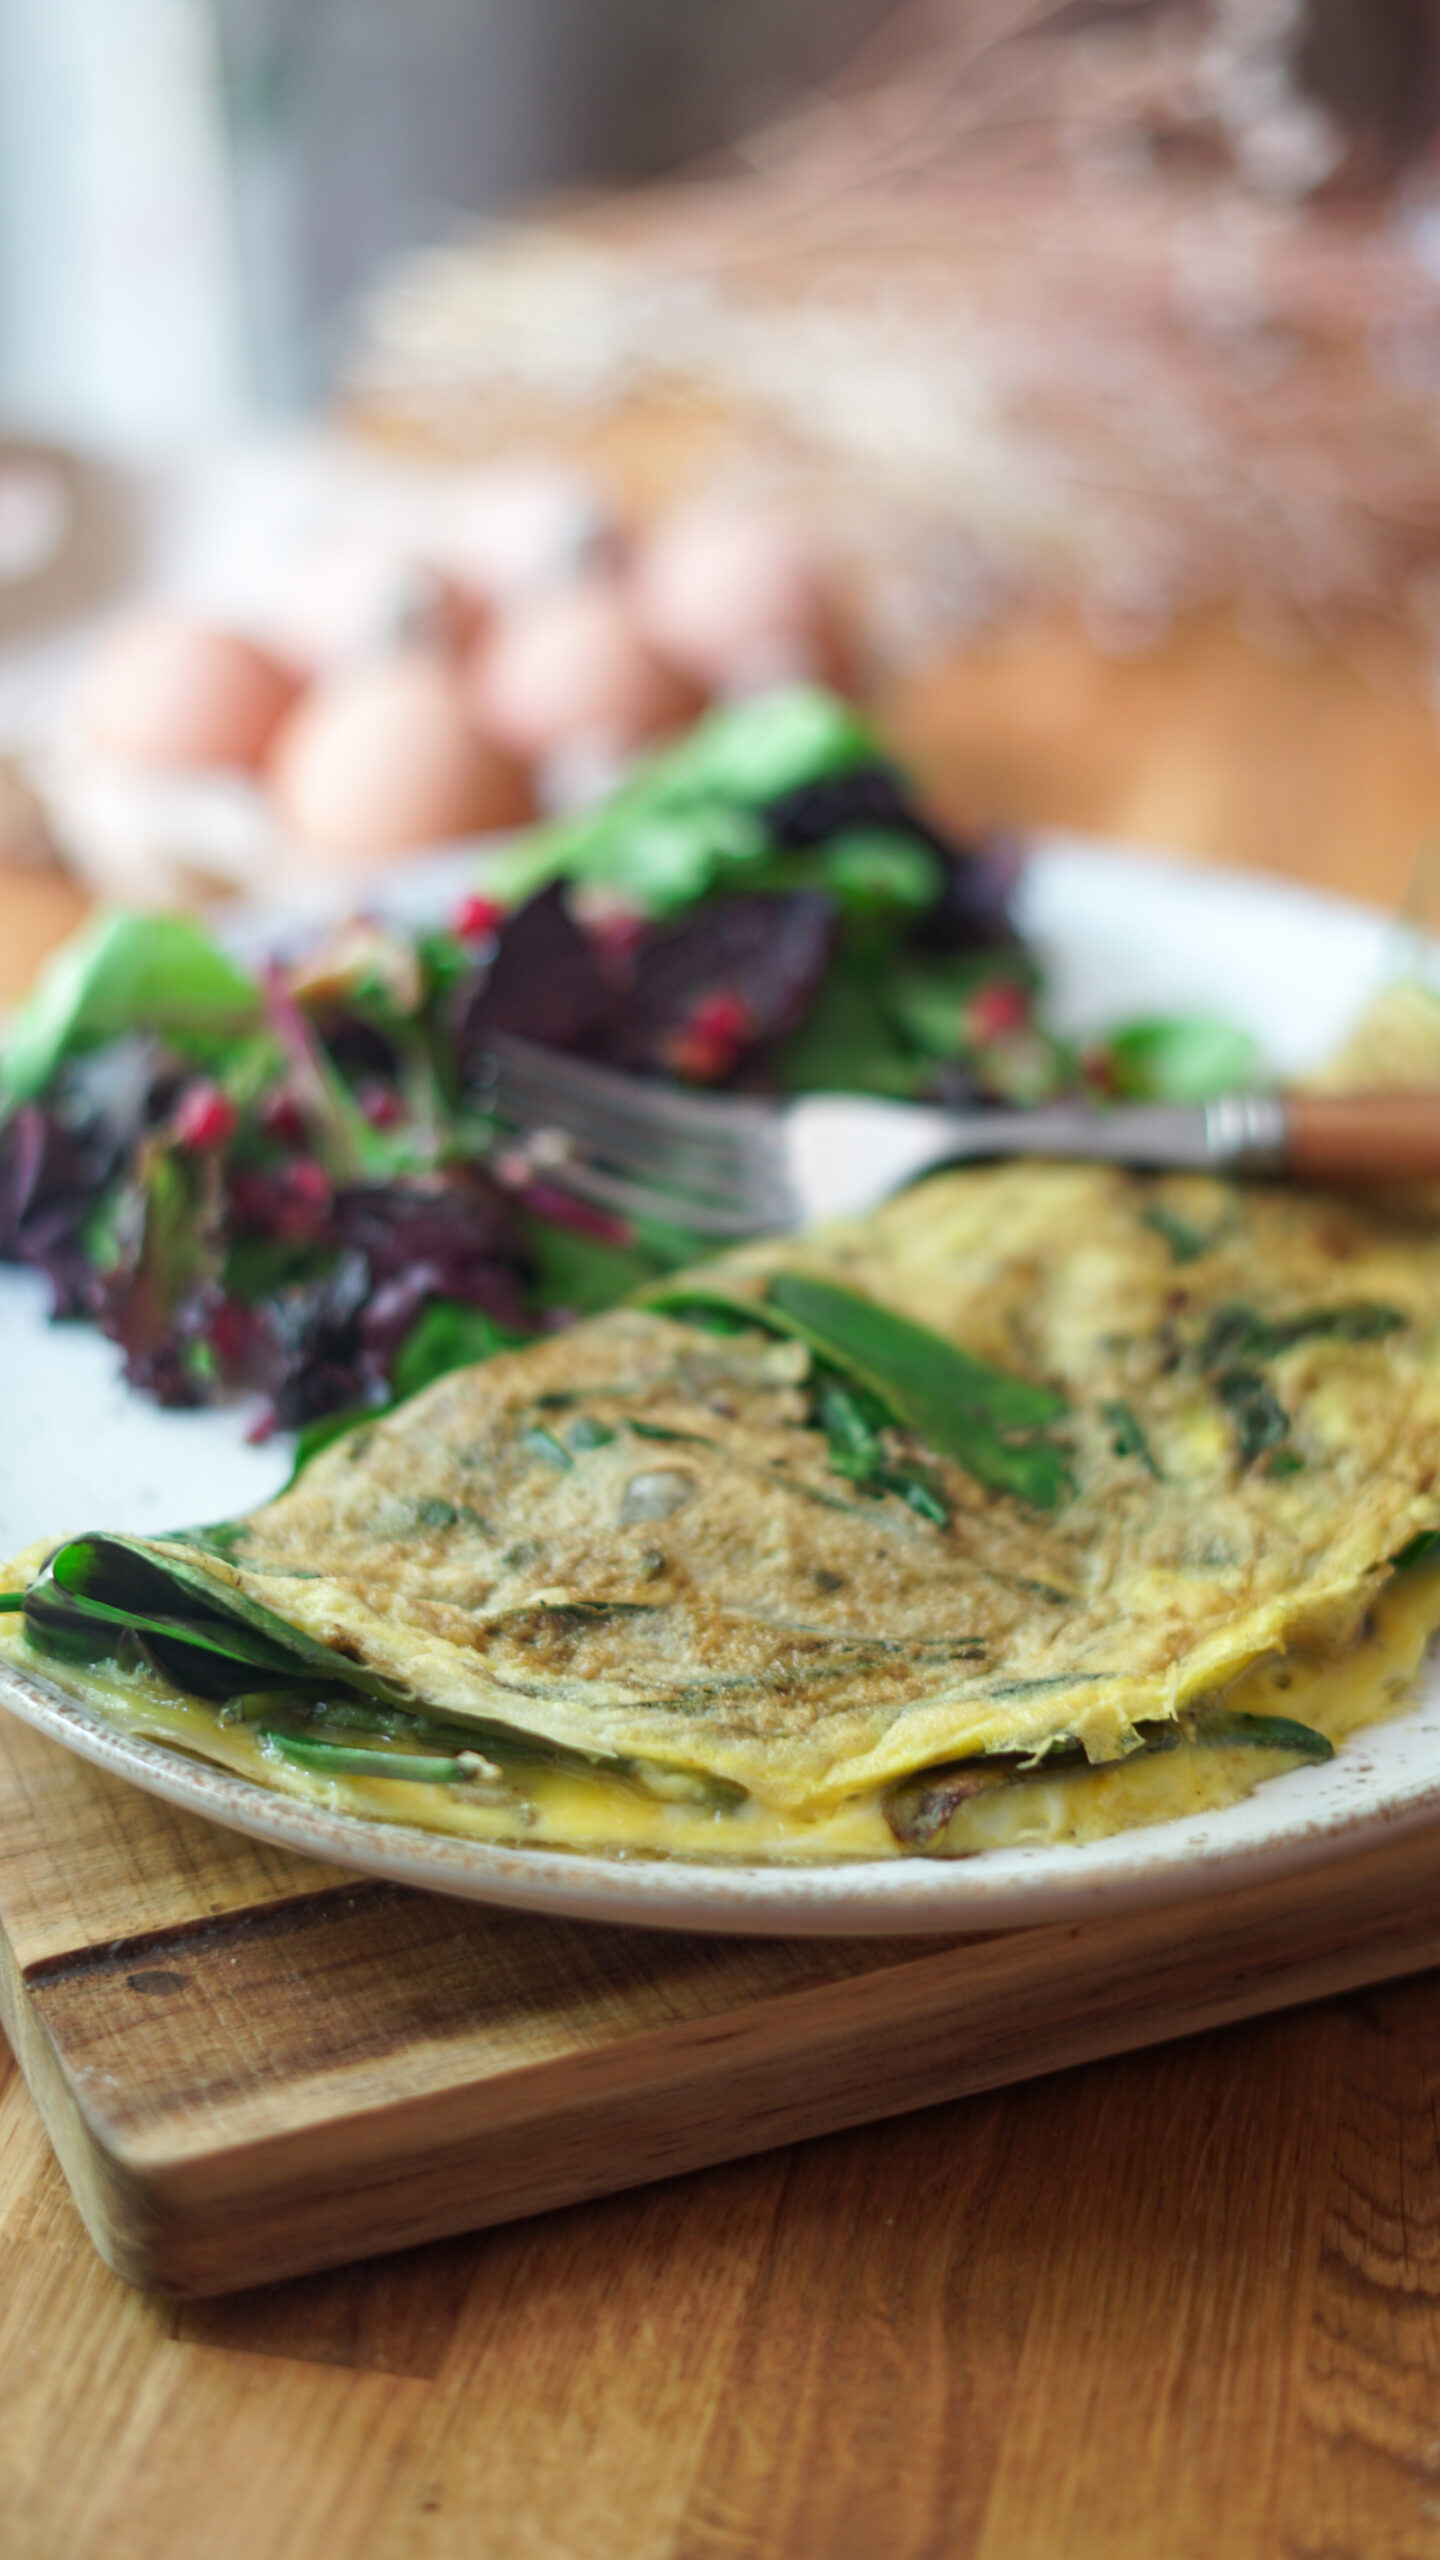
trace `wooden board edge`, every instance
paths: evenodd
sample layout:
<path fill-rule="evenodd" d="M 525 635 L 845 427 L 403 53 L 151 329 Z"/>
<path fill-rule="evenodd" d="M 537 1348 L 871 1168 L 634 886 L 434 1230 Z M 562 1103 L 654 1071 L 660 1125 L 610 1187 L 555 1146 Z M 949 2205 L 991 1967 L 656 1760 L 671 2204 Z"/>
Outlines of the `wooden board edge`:
<path fill-rule="evenodd" d="M 1414 1884 L 1434 1876 L 1434 1843 L 1402 1844 L 1329 1878 L 1330 1909 L 1319 1881 L 1276 1919 L 1275 1887 L 1253 1889 L 1210 1911 L 1215 1940 L 1208 1954 L 1196 1945 L 1194 1904 L 1092 1928 L 1023 1933 L 990 1943 L 978 1967 L 972 1949 L 957 1946 L 878 1974 L 782 1994 L 760 2008 L 729 2011 L 482 2081 L 286 2134 L 181 2158 L 135 2161 L 107 2144 L 103 2127 L 87 2123 L 91 2235 L 115 2271 L 146 2289 L 198 2295 L 254 2285 L 523 2216 L 1308 2002 L 1440 1963 L 1440 1891 L 1417 1914 Z M 1053 2014 L 1036 2023 L 1042 1994 Z"/>
<path fill-rule="evenodd" d="M 104 2135 L 74 2091 L 57 2050 L 36 2013 L 6 1935 L 0 1929 L 0 2027 L 12 2049 L 88 2235 L 102 2259 L 123 2276 L 130 2272 L 113 2254 L 116 2233 L 132 2234 L 127 2254 L 130 2264 L 143 2268 L 162 2244 L 158 2231 L 150 2233 L 150 2181 Z M 144 2284 L 144 2277 L 131 2275 L 128 2280 Z"/>

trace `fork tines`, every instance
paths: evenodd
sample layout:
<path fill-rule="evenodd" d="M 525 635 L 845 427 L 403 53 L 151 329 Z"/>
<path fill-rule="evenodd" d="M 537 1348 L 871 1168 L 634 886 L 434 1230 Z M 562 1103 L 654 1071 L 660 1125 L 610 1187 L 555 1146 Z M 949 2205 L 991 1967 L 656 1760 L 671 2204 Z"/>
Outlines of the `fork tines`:
<path fill-rule="evenodd" d="M 731 1097 L 693 1097 L 539 1047 L 510 1035 L 496 1034 L 488 1042 L 482 1088 L 486 1105 L 515 1134 L 537 1167 L 581 1196 L 625 1215 L 692 1227 L 703 1233 L 734 1236 L 785 1223 L 790 1192 L 784 1177 L 780 1113 L 773 1105 Z"/>

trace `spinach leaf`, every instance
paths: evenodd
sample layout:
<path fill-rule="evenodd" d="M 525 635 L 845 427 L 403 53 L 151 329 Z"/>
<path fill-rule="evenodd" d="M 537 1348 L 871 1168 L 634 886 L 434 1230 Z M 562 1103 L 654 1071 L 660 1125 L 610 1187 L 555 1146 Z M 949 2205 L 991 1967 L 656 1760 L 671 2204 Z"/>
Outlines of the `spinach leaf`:
<path fill-rule="evenodd" d="M 838 1355 L 838 1365 L 866 1383 L 902 1419 L 939 1449 L 948 1449 L 945 1433 L 953 1426 L 963 1432 L 978 1414 L 997 1427 L 1036 1428 L 1054 1421 L 1066 1412 L 1066 1400 L 1058 1391 L 982 1361 L 930 1330 L 870 1299 L 827 1280 L 797 1271 L 780 1271 L 771 1281 L 763 1304 L 817 1351 Z"/>
<path fill-rule="evenodd" d="M 681 1289 L 669 1295 L 662 1288 L 646 1293 L 643 1302 L 693 1328 L 721 1338 L 733 1338 L 748 1331 L 778 1331 L 782 1328 L 767 1325 L 757 1303 L 748 1300 L 698 1294 L 693 1296 Z"/>
<path fill-rule="evenodd" d="M 878 1433 L 889 1417 L 878 1400 L 863 1390 L 853 1389 L 834 1373 L 822 1367 L 816 1372 L 816 1419 L 828 1439 L 831 1468 L 872 1493 L 892 1492 L 933 1525 L 945 1527 L 950 1519 L 949 1507 L 931 1475 L 917 1463 L 888 1461 Z"/>
<path fill-rule="evenodd" d="M 600 1313 L 674 1269 L 693 1262 L 705 1250 L 702 1240 L 663 1226 L 636 1226 L 631 1242 L 614 1242 L 534 1213 L 522 1212 L 519 1219 L 533 1275 L 529 1301 L 539 1313 L 559 1311 L 580 1316 Z"/>
<path fill-rule="evenodd" d="M 490 867 L 485 884 L 506 902 L 518 902 L 558 877 L 604 886 L 655 915 L 677 912 L 720 884 L 747 886 L 749 873 L 769 859 L 772 839 L 761 815 L 766 805 L 803 785 L 878 759 L 874 739 L 850 707 L 819 687 L 798 686 L 714 710 L 678 743 L 651 756 L 633 778 L 599 808 L 536 830 Z"/>
<path fill-rule="evenodd" d="M 784 1270 L 773 1277 L 763 1298 L 752 1298 L 689 1278 L 647 1293 L 647 1303 L 693 1320 L 692 1311 L 707 1305 L 738 1314 L 755 1325 L 800 1339 L 847 1387 L 872 1397 L 884 1419 L 910 1431 L 934 1450 L 957 1460 L 992 1490 L 1008 1491 L 1040 1508 L 1055 1508 L 1074 1491 L 1070 1450 L 1043 1433 L 1068 1410 L 1059 1391 L 993 1366 L 879 1303 L 812 1275 Z"/>
<path fill-rule="evenodd" d="M 883 1463 L 884 1453 L 877 1429 L 887 1418 L 872 1399 L 852 1391 L 837 1374 L 822 1370 L 816 1378 L 816 1415 L 829 1444 L 832 1469 L 861 1483 L 873 1481 Z"/>
<path fill-rule="evenodd" d="M 1182 1102 L 1199 1101 L 1257 1084 L 1263 1070 L 1259 1048 L 1250 1036 L 1226 1021 L 1200 1016 L 1174 1016 L 1137 1021 L 1112 1034 L 1104 1047 L 1114 1091 L 1123 1099 Z"/>
<path fill-rule="evenodd" d="M 1261 1716 L 1223 1710 L 1198 1719 L 1193 1730 L 1196 1743 L 1216 1745 L 1244 1744 L 1293 1752 L 1317 1763 L 1334 1758 L 1334 1746 L 1324 1734 L 1298 1721 L 1280 1716 Z"/>
<path fill-rule="evenodd" d="M 302 1735 L 262 1728 L 261 1737 L 266 1752 L 316 1775 L 352 1776 L 445 1785 L 471 1783 L 486 1766 L 479 1754 L 469 1752 L 447 1757 L 339 1744 Z"/>
<path fill-rule="evenodd" d="M 1392 1569 L 1398 1572 L 1432 1561 L 1440 1551 L 1440 1530 L 1431 1530 L 1418 1533 L 1391 1559 Z"/>
<path fill-rule="evenodd" d="M 926 1069 L 889 1018 L 874 969 L 850 952 L 837 953 L 803 1022 L 778 1049 L 778 1071 L 787 1092 L 868 1091 L 902 1099 L 913 1099 Z"/>
<path fill-rule="evenodd" d="M 820 881 L 830 891 L 847 922 L 867 941 L 877 928 L 895 927 L 933 909 L 944 888 L 944 866 L 933 849 L 896 828 L 851 826 L 829 840 L 817 860 Z"/>
<path fill-rule="evenodd" d="M 392 1409 L 388 1402 L 383 1404 L 349 1407 L 318 1417 L 302 1426 L 297 1433 L 293 1466 L 284 1490 L 289 1490 L 313 1459 L 333 1443 L 368 1421 L 373 1422 Z"/>
<path fill-rule="evenodd" d="M 198 1566 L 130 1539 L 98 1534 L 76 1539 L 56 1550 L 24 1596 L 26 1633 L 38 1648 L 75 1661 L 114 1657 L 126 1635 L 139 1639 L 171 1677 L 202 1695 L 224 1697 L 255 1687 L 254 1670 L 265 1672 L 271 1685 L 352 1688 L 382 1700 L 402 1702 L 408 1694 L 403 1686 L 337 1653 Z"/>
<path fill-rule="evenodd" d="M 0 1087 L 8 1104 L 32 1099 L 44 1091 L 61 1060 L 72 1052 L 132 1029 L 171 1035 L 197 1034 L 214 1039 L 244 1033 L 258 1022 L 261 1006 L 258 988 L 190 918 L 178 915 L 142 915 L 120 911 L 101 915 L 57 952 L 11 1029 L 0 1063 Z"/>
<path fill-rule="evenodd" d="M 395 1401 L 403 1401 L 451 1370 L 479 1363 L 501 1352 L 522 1346 L 530 1337 L 504 1325 L 477 1307 L 444 1297 L 432 1299 L 420 1313 L 401 1346 L 390 1377 Z"/>

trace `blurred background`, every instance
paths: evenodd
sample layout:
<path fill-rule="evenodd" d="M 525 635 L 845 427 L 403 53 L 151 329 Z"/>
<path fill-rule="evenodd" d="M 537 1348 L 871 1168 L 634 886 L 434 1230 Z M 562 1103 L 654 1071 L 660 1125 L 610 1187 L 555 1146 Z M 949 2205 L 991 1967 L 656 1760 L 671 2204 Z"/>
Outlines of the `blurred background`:
<path fill-rule="evenodd" d="M 883 0 L 647 0 L 415 0 L 398 9 L 382 0 L 0 0 L 0 393 L 12 414 L 60 430 L 144 445 L 214 429 L 321 395 L 343 351 L 356 293 L 396 253 L 447 236 L 464 217 L 497 211 L 555 189 L 639 181 L 726 145 L 832 72 L 882 15 Z"/>
<path fill-rule="evenodd" d="M 1440 809 L 1435 667 L 1440 621 L 1440 14 L 1425 0 L 730 0 L 217 0 L 0 0 L 0 753 L 0 855 L 34 873 L 37 915 L 116 882 L 166 895 L 260 886 L 307 829 L 233 746 L 207 782 L 204 756 L 119 737 L 84 669 L 135 599 L 159 600 L 248 639 L 309 687 L 400 636 L 470 651 L 467 702 L 542 801 L 580 794 L 702 696 L 808 671 L 860 690 L 948 809 L 966 823 L 1065 824 L 1356 885 L 1357 861 L 1379 897 L 1401 899 Z M 574 734 L 534 741 L 475 658 L 518 603 L 561 583 L 608 584 L 602 653 L 635 644 L 648 708 L 596 715 L 584 678 Z M 675 639 L 696 583 L 784 593 L 765 630 Z M 678 518 L 681 570 L 645 548 Z M 340 828 L 319 858 L 373 855 Z"/>

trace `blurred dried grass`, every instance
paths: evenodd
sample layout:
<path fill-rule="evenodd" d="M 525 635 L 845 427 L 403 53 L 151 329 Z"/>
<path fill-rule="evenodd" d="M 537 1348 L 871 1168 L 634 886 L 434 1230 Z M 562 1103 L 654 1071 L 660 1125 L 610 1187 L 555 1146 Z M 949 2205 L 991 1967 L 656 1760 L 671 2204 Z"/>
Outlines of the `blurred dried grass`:
<path fill-rule="evenodd" d="M 1179 613 L 1236 600 L 1247 628 L 1274 647 L 1369 623 L 1440 624 L 1440 206 L 1430 196 L 1440 34 L 1424 0 L 954 0 L 899 11 L 836 86 L 717 166 L 641 194 L 589 203 L 438 250 L 384 280 L 371 298 L 348 380 L 351 403 L 384 432 L 476 455 L 525 439 L 589 454 L 637 507 L 699 483 L 800 497 L 861 585 L 882 665 L 904 666 L 1024 605 L 1072 604 L 1104 648 L 1151 646 Z"/>

